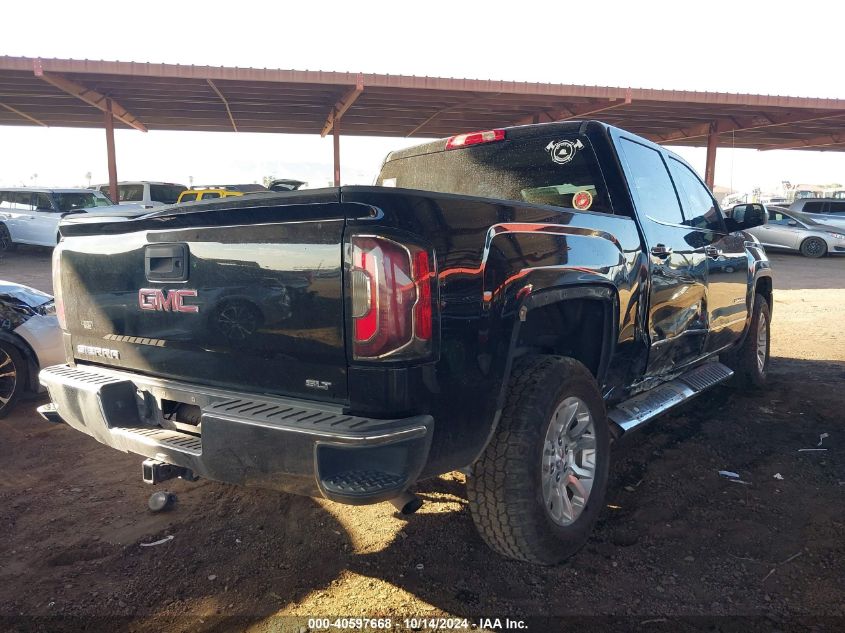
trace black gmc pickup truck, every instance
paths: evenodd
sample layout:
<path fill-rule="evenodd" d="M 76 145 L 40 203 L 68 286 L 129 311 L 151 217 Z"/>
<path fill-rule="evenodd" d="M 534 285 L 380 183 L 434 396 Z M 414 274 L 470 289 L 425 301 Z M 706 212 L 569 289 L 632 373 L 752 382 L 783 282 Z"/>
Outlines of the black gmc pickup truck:
<path fill-rule="evenodd" d="M 582 546 L 605 503 L 611 440 L 732 376 L 744 385 L 762 386 L 768 366 L 772 281 L 769 263 L 757 240 L 742 231 L 766 221 L 762 205 L 745 205 L 727 219 L 699 177 L 681 158 L 648 141 L 597 121 L 533 125 L 465 134 L 389 154 L 375 186 L 296 191 L 169 207 L 129 221 L 65 221 L 54 257 L 54 287 L 68 364 L 44 369 L 39 376 L 53 400 L 41 412 L 120 450 L 145 456 L 143 477 L 152 484 L 173 476 L 196 476 L 361 504 L 393 500 L 414 509 L 408 490 L 417 481 L 465 468 L 470 511 L 484 541 L 504 556 L 545 564 L 558 562 Z"/>

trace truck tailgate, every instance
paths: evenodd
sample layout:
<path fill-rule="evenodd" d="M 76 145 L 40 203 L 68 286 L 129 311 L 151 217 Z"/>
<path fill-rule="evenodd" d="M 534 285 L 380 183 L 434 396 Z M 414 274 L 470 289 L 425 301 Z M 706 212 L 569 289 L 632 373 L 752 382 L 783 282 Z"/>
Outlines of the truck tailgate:
<path fill-rule="evenodd" d="M 78 362 L 106 365 L 150 375 L 243 390 L 341 402 L 347 398 L 342 261 L 342 244 L 346 206 L 335 202 L 300 204 L 295 194 L 284 204 L 278 199 L 248 206 L 248 201 L 160 213 L 143 218 L 98 226 L 89 223 L 63 226 L 64 239 L 59 248 L 61 296 L 67 324 L 66 347 Z M 337 200 L 337 190 L 324 194 Z"/>

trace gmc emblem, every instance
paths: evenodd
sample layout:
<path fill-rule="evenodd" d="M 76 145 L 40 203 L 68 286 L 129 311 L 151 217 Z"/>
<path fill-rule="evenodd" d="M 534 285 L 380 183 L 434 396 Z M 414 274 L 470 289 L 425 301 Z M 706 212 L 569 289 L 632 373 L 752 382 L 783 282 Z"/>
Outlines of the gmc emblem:
<path fill-rule="evenodd" d="M 199 313 L 199 307 L 195 305 L 185 305 L 183 300 L 187 297 L 197 297 L 197 290 L 174 290 L 164 291 L 160 289 L 140 289 L 138 295 L 139 306 L 142 310 L 190 313 Z"/>

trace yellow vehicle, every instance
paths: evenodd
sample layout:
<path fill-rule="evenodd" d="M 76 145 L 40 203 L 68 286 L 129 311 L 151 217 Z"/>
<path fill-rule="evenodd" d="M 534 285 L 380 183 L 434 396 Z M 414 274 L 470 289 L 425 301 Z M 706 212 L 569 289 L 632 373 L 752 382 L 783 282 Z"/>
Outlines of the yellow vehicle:
<path fill-rule="evenodd" d="M 177 200 L 177 204 L 201 200 L 206 200 L 218 198 L 244 195 L 244 191 L 237 191 L 218 188 L 202 188 L 200 189 L 192 189 L 184 191 L 180 194 Z"/>

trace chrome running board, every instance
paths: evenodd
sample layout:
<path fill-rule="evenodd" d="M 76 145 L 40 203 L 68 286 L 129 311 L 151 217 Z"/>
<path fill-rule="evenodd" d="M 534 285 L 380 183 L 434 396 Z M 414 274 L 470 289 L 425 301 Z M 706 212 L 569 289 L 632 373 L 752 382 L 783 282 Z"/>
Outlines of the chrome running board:
<path fill-rule="evenodd" d="M 608 417 L 620 427 L 623 434 L 649 421 L 706 390 L 729 379 L 733 374 L 732 370 L 719 362 L 709 362 L 687 372 L 679 377 L 637 395 L 618 405 L 608 413 Z"/>

